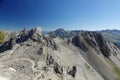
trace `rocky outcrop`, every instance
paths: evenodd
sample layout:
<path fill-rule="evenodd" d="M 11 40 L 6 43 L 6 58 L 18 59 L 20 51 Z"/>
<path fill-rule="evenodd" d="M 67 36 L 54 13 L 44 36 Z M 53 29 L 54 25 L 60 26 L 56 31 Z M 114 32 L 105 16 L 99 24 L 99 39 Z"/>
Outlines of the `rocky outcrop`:
<path fill-rule="evenodd" d="M 76 66 L 71 67 L 73 68 L 67 73 L 69 74 L 73 77 L 75 78 L 75 77 L 77 70 Z"/>
<path fill-rule="evenodd" d="M 17 35 L 16 43 L 21 43 L 27 41 L 29 38 L 30 37 L 29 32 L 28 30 L 24 29 L 24 30 L 20 32 L 18 36 Z"/>
<path fill-rule="evenodd" d="M 19 34 L 11 38 L 0 46 L 2 50 L 0 50 L 0 52 L 5 52 L 3 51 L 8 50 L 12 48 L 13 47 L 13 43 L 11 42 L 14 42 L 14 44 L 26 44 L 26 46 L 31 46 L 32 44 L 30 43 L 37 42 L 38 42 L 38 44 L 45 46 L 51 47 L 52 49 L 57 50 L 58 46 L 57 48 L 57 44 L 48 36 L 47 38 L 43 33 L 42 35 L 42 31 L 41 27 L 37 27 L 36 29 L 29 30 L 31 31 L 25 29 L 22 31 L 18 33 Z"/>
<path fill-rule="evenodd" d="M 59 74 L 63 74 L 63 66 L 62 66 L 57 63 L 55 63 L 54 67 L 54 71 Z"/>
<path fill-rule="evenodd" d="M 46 64 L 49 65 L 54 64 L 54 60 L 51 55 L 47 55 Z"/>
<path fill-rule="evenodd" d="M 35 41 L 42 43 L 43 41 L 43 36 L 41 27 L 37 27 L 36 29 L 32 29 L 29 33 L 29 35 L 31 35 L 30 39 L 31 38 L 34 42 Z"/>
<path fill-rule="evenodd" d="M 42 32 L 40 27 L 38 27 L 35 29 L 30 30 L 30 31 L 25 29 L 19 33 L 18 37 L 16 41 L 17 43 L 21 43 L 27 41 L 28 39 L 32 39 L 33 41 L 42 42 L 42 36 L 43 38 Z"/>
<path fill-rule="evenodd" d="M 48 36 L 47 38 L 44 34 L 43 36 L 44 41 L 45 39 L 45 45 L 52 48 L 52 49 L 57 50 L 58 49 L 58 45 Z"/>
<path fill-rule="evenodd" d="M 3 43 L 0 47 L 0 53 L 4 52 L 4 51 L 12 49 L 15 44 L 16 43 L 14 38 L 11 38 L 10 40 Z"/>
<path fill-rule="evenodd" d="M 59 64 L 59 63 L 55 61 L 51 55 L 47 55 L 46 63 L 48 66 L 53 65 L 54 67 L 54 69 L 55 73 L 62 74 L 63 74 L 63 66 Z"/>
<path fill-rule="evenodd" d="M 62 75 L 64 75 L 68 74 L 72 76 L 74 79 L 77 71 L 77 70 L 76 66 L 74 66 L 71 68 L 69 67 L 65 69 L 65 66 L 64 66 L 56 61 L 51 55 L 47 55 L 46 62 L 47 65 L 50 66 L 52 65 L 55 73 Z"/>

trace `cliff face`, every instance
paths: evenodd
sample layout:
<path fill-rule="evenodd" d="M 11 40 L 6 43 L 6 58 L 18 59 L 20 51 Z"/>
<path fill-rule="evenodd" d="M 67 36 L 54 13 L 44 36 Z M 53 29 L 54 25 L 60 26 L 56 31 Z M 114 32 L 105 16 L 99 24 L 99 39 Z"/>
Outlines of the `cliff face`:
<path fill-rule="evenodd" d="M 82 32 L 82 33 L 78 35 L 68 39 L 69 38 L 64 39 L 58 38 L 51 39 L 48 35 L 42 34 L 42 30 L 39 26 L 38 28 L 30 30 L 28 30 L 24 29 L 24 30 L 19 32 L 0 45 L 0 77 L 5 77 L 6 79 L 15 80 L 118 80 L 119 78 L 120 59 L 119 48 L 114 44 L 106 40 L 99 34 L 95 32 Z"/>
<path fill-rule="evenodd" d="M 109 57 L 110 55 L 110 50 L 107 44 L 107 42 L 103 37 L 101 34 L 94 32 L 85 32 L 81 34 L 81 35 L 90 46 L 94 48 L 99 48 L 102 53 L 105 57 Z"/>

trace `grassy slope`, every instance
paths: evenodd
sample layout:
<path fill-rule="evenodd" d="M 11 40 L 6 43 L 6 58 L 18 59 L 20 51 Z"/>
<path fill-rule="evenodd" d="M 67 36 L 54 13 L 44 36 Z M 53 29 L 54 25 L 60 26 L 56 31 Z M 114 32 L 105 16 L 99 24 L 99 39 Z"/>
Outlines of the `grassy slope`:
<path fill-rule="evenodd" d="M 5 37 L 5 33 L 4 32 L 0 32 L 0 45 L 2 43 Z"/>
<path fill-rule="evenodd" d="M 115 66 L 113 70 L 116 74 L 118 78 L 118 80 L 120 80 L 120 69 L 119 68 Z"/>

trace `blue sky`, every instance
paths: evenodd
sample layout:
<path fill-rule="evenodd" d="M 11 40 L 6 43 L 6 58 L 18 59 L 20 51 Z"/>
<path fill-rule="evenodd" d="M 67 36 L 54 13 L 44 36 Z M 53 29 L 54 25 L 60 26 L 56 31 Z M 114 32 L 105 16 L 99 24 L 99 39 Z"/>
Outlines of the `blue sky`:
<path fill-rule="evenodd" d="M 50 30 L 54 30 L 58 28 L 63 28 L 69 30 L 80 30 L 78 29 L 87 30 L 92 30 L 111 29 L 120 29 L 120 0 L 0 0 L 0 29 L 11 30 L 19 30 L 25 27 L 29 28 L 29 29 L 33 28 L 37 26 L 41 26 L 43 29 L 48 31 Z"/>

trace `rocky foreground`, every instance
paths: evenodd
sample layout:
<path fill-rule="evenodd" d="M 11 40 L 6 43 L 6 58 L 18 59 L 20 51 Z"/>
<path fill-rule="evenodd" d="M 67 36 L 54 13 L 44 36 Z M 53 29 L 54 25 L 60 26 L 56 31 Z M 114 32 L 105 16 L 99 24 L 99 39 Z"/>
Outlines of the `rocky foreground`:
<path fill-rule="evenodd" d="M 50 38 L 49 35 L 42 34 L 42 30 L 39 26 L 35 29 L 29 30 L 23 29 L 25 30 L 16 33 L 14 32 L 9 33 L 2 44 L 0 44 L 0 80 L 120 80 L 120 51 L 119 47 L 103 38 L 101 34 L 94 32 L 84 32 L 76 36 L 64 39 L 58 37 L 54 38 Z"/>

